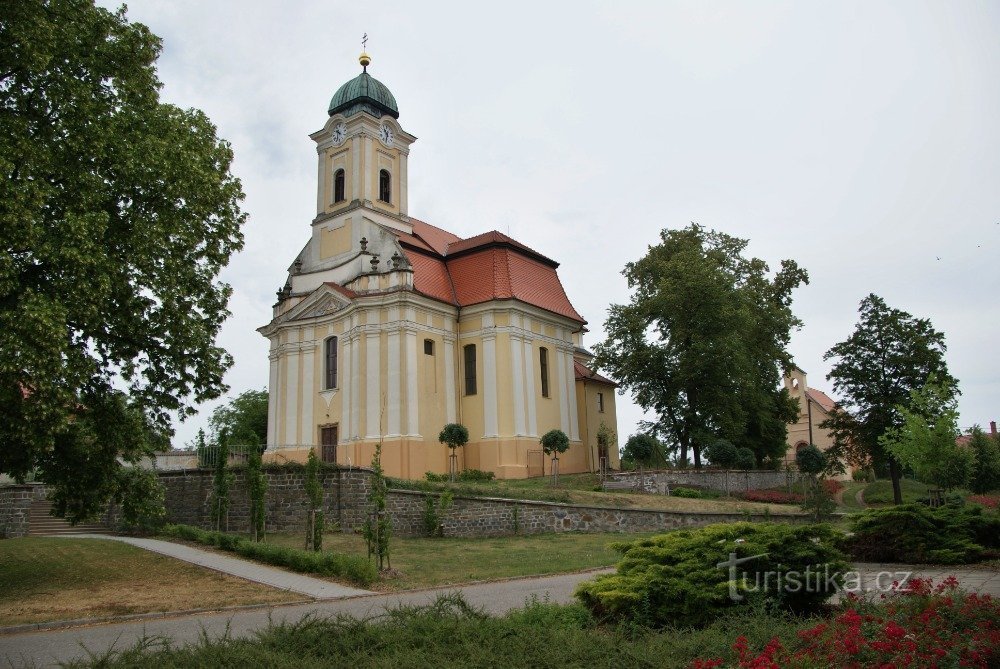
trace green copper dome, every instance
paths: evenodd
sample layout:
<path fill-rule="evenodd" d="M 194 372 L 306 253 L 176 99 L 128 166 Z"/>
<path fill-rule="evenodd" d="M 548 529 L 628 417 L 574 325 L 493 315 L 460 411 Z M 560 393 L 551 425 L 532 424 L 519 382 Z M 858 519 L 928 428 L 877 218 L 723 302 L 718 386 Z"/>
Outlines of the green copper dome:
<path fill-rule="evenodd" d="M 364 71 L 360 75 L 344 84 L 339 88 L 330 101 L 329 110 L 329 115 L 342 113 L 346 116 L 351 116 L 361 111 L 365 111 L 377 117 L 387 114 L 395 118 L 399 117 L 396 100 L 387 87 Z"/>

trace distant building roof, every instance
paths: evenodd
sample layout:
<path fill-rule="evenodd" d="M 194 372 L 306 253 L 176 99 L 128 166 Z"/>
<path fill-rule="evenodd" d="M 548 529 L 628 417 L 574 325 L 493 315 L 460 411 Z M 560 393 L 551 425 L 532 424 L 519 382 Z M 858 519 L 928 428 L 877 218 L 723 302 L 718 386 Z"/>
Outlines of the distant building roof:
<path fill-rule="evenodd" d="M 807 388 L 808 397 L 814 402 L 826 411 L 829 412 L 835 408 L 836 404 L 832 399 L 823 392 L 819 390 L 811 388 Z"/>
<path fill-rule="evenodd" d="M 575 379 L 601 383 L 617 387 L 617 384 L 613 381 L 591 370 L 590 368 L 578 361 L 574 360 L 574 367 Z"/>

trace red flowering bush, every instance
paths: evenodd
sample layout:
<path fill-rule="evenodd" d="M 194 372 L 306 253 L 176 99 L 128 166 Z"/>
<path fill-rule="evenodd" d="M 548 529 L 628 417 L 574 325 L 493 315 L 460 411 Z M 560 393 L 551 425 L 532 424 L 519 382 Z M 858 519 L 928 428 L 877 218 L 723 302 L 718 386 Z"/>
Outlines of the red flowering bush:
<path fill-rule="evenodd" d="M 844 488 L 843 482 L 833 479 L 823 479 L 821 483 L 825 492 L 830 495 L 834 495 Z"/>
<path fill-rule="evenodd" d="M 804 500 L 804 496 L 799 493 L 791 493 L 775 490 L 751 490 L 740 494 L 741 498 L 747 501 L 780 504 L 801 504 Z"/>
<path fill-rule="evenodd" d="M 972 495 L 967 498 L 969 502 L 975 503 L 991 509 L 998 509 L 1000 506 L 1000 495 Z"/>
<path fill-rule="evenodd" d="M 745 636 L 738 637 L 732 647 L 741 668 L 772 669 L 815 667 L 927 667 L 950 666 L 989 668 L 1000 664 L 1000 602 L 987 595 L 968 594 L 958 590 L 956 578 L 950 577 L 935 587 L 931 580 L 912 579 L 903 587 L 897 588 L 898 595 L 876 602 L 860 600 L 850 595 L 837 616 L 799 632 L 795 647 L 786 647 L 775 637 L 760 651 L 751 650 Z M 723 658 L 698 658 L 690 665 L 694 669 L 705 669 L 724 665 Z"/>

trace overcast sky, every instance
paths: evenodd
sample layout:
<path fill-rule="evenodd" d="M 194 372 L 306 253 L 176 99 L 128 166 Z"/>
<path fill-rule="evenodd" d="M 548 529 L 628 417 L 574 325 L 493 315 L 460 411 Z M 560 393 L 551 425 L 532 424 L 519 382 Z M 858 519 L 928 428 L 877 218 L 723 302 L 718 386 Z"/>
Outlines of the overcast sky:
<path fill-rule="evenodd" d="M 793 308 L 805 324 L 792 338 L 791 350 L 812 386 L 833 394 L 823 353 L 854 330 L 859 302 L 871 291 L 918 317 L 928 317 L 947 337 L 949 369 L 961 380 L 961 426 L 1000 419 L 1000 86 L 1000 2 L 913 2 L 561 2 L 235 2 L 131 0 L 128 14 L 165 40 L 159 66 L 164 101 L 204 110 L 236 151 L 233 169 L 246 191 L 246 246 L 223 274 L 235 291 L 220 343 L 234 355 L 230 395 L 268 383 L 267 341 L 254 330 L 270 320 L 274 296 L 292 259 L 309 237 L 315 209 L 316 152 L 308 134 L 322 127 L 333 91 L 358 72 L 361 33 L 369 33 L 370 72 L 394 92 L 404 128 L 419 137 L 410 153 L 410 214 L 464 237 L 497 228 L 560 262 L 560 276 L 575 307 L 589 322 L 588 346 L 602 339 L 608 304 L 628 301 L 622 266 L 642 256 L 662 228 L 680 228 L 692 221 L 751 241 L 750 252 L 773 266 L 790 257 L 809 270 L 811 284 L 796 291 Z M 632 433 L 642 413 L 627 396 L 618 398 L 619 440 Z M 214 405 L 205 405 L 200 415 L 178 426 L 175 446 L 191 439 Z"/>

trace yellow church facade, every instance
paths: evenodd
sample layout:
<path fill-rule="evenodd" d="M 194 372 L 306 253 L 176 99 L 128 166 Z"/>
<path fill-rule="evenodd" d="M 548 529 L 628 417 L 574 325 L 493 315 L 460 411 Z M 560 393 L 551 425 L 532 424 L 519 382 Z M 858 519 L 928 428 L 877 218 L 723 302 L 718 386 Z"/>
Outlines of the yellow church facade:
<path fill-rule="evenodd" d="M 572 306 L 559 279 L 556 262 L 496 230 L 465 239 L 409 216 L 407 155 L 416 138 L 401 127 L 395 100 L 387 88 L 367 73 L 368 58 L 362 56 L 363 73 L 340 88 L 331 101 L 325 126 L 311 136 L 317 147 L 317 215 L 312 221 L 310 238 L 292 264 L 269 323 L 258 330 L 270 341 L 268 446 L 264 459 L 303 461 L 311 448 L 326 461 L 355 466 L 369 466 L 377 443 L 382 443 L 382 465 L 389 477 L 422 478 L 425 472 L 447 472 L 449 450 L 436 438 L 446 423 L 461 423 L 469 429 L 469 444 L 459 451 L 459 468 L 492 471 L 500 478 L 523 478 L 543 473 L 539 436 L 556 427 L 569 435 L 571 447 L 560 459 L 560 472 L 573 473 L 618 466 L 617 443 L 600 449 L 596 437 L 602 423 L 616 433 L 615 384 L 589 368 L 591 356 L 582 346 L 586 323 Z"/>

